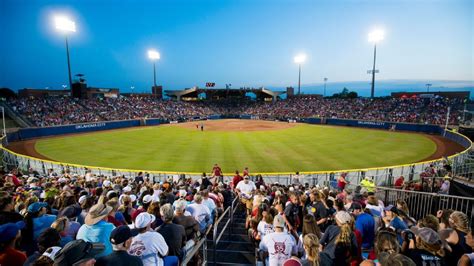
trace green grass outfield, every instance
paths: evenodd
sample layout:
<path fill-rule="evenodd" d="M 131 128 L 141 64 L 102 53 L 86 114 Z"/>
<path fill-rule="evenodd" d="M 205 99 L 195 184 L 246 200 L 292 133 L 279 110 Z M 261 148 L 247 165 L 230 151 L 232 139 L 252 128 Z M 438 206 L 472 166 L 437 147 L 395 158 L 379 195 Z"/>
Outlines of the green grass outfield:
<path fill-rule="evenodd" d="M 35 147 L 36 151 L 51 159 L 69 163 L 115 168 L 166 171 L 201 172 L 211 170 L 214 163 L 219 163 L 224 171 L 229 173 L 248 166 L 251 172 L 285 172 L 335 170 L 359 168 L 379 167 L 416 162 L 427 158 L 436 151 L 436 144 L 427 137 L 417 134 L 353 128 L 299 124 L 294 127 L 280 130 L 258 131 L 200 131 L 174 126 L 141 127 L 129 129 L 99 132 L 37 140 Z"/>

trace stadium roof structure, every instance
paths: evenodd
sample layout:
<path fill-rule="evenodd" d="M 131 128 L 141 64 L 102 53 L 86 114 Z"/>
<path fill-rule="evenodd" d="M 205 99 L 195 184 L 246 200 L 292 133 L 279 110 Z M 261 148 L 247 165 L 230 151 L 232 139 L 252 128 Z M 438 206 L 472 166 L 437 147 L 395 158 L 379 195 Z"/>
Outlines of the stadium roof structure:
<path fill-rule="evenodd" d="M 189 89 L 179 90 L 166 90 L 165 93 L 166 96 L 179 101 L 182 100 L 188 101 L 197 100 L 201 98 L 204 98 L 208 100 L 239 99 L 245 99 L 248 93 L 254 93 L 257 101 L 261 101 L 270 100 L 275 101 L 283 94 L 287 91 L 273 91 L 263 88 L 243 88 L 237 89 L 221 88 L 223 89 L 215 88 L 202 88 L 194 87 Z"/>

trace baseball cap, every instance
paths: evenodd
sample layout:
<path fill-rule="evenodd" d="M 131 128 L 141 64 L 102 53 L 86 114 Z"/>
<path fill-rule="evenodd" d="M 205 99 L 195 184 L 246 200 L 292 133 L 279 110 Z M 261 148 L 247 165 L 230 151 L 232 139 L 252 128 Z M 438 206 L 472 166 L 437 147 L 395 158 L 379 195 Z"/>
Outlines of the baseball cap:
<path fill-rule="evenodd" d="M 49 257 L 50 259 L 54 261 L 55 257 L 57 254 L 61 249 L 61 247 L 57 246 L 52 246 L 54 247 L 50 247 L 46 249 L 46 251 L 41 255 L 44 256 Z"/>
<path fill-rule="evenodd" d="M 40 211 L 43 207 L 47 207 L 49 205 L 45 202 L 37 202 L 33 203 L 29 205 L 27 210 L 29 211 L 27 212 L 35 213 Z"/>
<path fill-rule="evenodd" d="M 131 192 L 132 188 L 129 186 L 127 186 L 123 188 L 123 192 Z"/>
<path fill-rule="evenodd" d="M 146 204 L 152 202 L 153 198 L 152 195 L 148 195 L 150 194 L 146 195 L 145 195 L 142 200 L 144 204 Z"/>
<path fill-rule="evenodd" d="M 103 181 L 102 185 L 105 187 L 110 187 L 111 185 L 111 181 L 107 180 Z"/>
<path fill-rule="evenodd" d="M 78 199 L 78 203 L 81 204 L 86 201 L 86 200 L 88 196 L 87 195 L 83 195 Z"/>
<path fill-rule="evenodd" d="M 79 240 L 74 240 L 66 244 L 63 249 L 62 249 L 55 255 L 54 265 L 63 266 L 67 266 L 75 264 L 81 261 L 94 258 L 98 254 L 102 253 L 105 249 L 105 245 L 101 243 L 95 243 L 87 242 L 81 239 Z"/>
<path fill-rule="evenodd" d="M 349 211 L 353 212 L 351 211 L 358 210 L 362 210 L 362 205 L 360 203 L 354 202 L 353 202 L 350 207 L 349 210 Z"/>
<path fill-rule="evenodd" d="M 140 229 L 143 228 L 147 227 L 147 226 L 155 221 L 155 216 L 146 212 L 142 212 L 136 217 L 135 222 L 135 227 Z"/>
<path fill-rule="evenodd" d="M 393 212 L 398 215 L 398 213 L 399 213 L 397 208 L 393 205 L 390 205 L 384 208 L 385 211 L 389 211 Z"/>
<path fill-rule="evenodd" d="M 340 222 L 341 224 L 345 224 L 349 223 L 352 219 L 352 215 L 345 211 L 338 211 L 335 216 L 336 220 Z"/>
<path fill-rule="evenodd" d="M 14 238 L 15 238 L 18 233 L 18 231 L 24 228 L 25 227 L 25 223 L 22 221 L 20 221 L 16 223 L 7 223 L 0 226 L 0 236 L 1 242 L 6 242 Z"/>
<path fill-rule="evenodd" d="M 180 190 L 179 191 L 179 197 L 183 197 L 182 198 L 186 197 L 187 193 L 186 190 L 182 189 Z"/>
<path fill-rule="evenodd" d="M 441 241 L 440 235 L 437 232 L 430 228 L 426 227 L 419 228 L 417 227 L 412 227 L 411 230 L 415 235 L 420 237 L 423 241 L 430 245 L 439 244 L 443 243 Z"/>
<path fill-rule="evenodd" d="M 110 237 L 110 241 L 111 243 L 116 245 L 121 244 L 128 240 L 128 239 L 137 235 L 138 234 L 138 230 L 134 229 L 130 229 L 130 227 L 126 225 L 122 225 L 114 229 L 111 233 Z"/>
<path fill-rule="evenodd" d="M 273 223 L 274 227 L 277 227 L 284 228 L 285 224 L 285 220 L 284 219 L 281 215 L 276 215 L 278 216 L 275 216 Z"/>
<path fill-rule="evenodd" d="M 70 218 L 74 218 L 78 216 L 79 216 L 82 211 L 82 207 L 81 209 L 78 205 L 74 204 L 75 205 L 71 205 L 65 208 L 59 213 L 59 217 L 66 216 L 64 217 Z"/>

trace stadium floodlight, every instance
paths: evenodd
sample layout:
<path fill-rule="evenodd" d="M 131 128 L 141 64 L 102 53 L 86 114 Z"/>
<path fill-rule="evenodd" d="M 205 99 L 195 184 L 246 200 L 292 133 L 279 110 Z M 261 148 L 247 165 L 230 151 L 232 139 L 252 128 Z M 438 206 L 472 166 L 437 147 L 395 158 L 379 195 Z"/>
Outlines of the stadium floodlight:
<path fill-rule="evenodd" d="M 160 59 L 160 55 L 159 52 L 158 52 L 155 50 L 149 50 L 148 53 L 148 57 L 152 60 L 156 60 Z"/>
<path fill-rule="evenodd" d="M 374 44 L 374 53 L 373 68 L 370 72 L 372 75 L 371 94 L 371 98 L 375 97 L 374 96 L 375 82 L 375 77 L 376 71 L 375 67 L 376 63 L 376 49 L 377 43 L 383 40 L 384 38 L 384 31 L 380 29 L 376 29 L 369 33 L 368 38 L 369 42 L 373 42 Z"/>
<path fill-rule="evenodd" d="M 304 54 L 300 54 L 294 57 L 294 62 L 298 64 L 301 64 L 305 62 L 306 60 L 306 55 Z"/>
<path fill-rule="evenodd" d="M 376 43 L 384 39 L 384 31 L 380 29 L 376 29 L 369 33 L 368 38 L 369 42 L 373 42 Z"/>
<path fill-rule="evenodd" d="M 76 32 L 76 27 L 75 22 L 69 19 L 68 17 L 64 16 L 56 16 L 54 20 L 55 20 L 55 26 L 58 30 L 66 32 Z"/>
<path fill-rule="evenodd" d="M 300 94 L 301 75 L 301 64 L 305 62 L 306 60 L 306 55 L 304 54 L 300 54 L 294 57 L 294 62 L 298 64 L 299 66 L 298 84 L 298 94 Z"/>
<path fill-rule="evenodd" d="M 148 50 L 148 56 L 153 62 L 154 81 L 154 87 L 156 87 L 156 69 L 155 62 L 160 59 L 160 55 L 158 51 L 154 50 Z"/>
<path fill-rule="evenodd" d="M 54 19 L 56 29 L 60 31 L 65 33 L 72 32 L 76 32 L 76 26 L 75 22 L 69 19 L 68 17 L 64 16 L 56 16 Z M 68 70 L 69 84 L 71 90 L 72 88 L 72 83 L 71 68 L 69 51 L 68 40 L 67 34 L 65 36 L 66 48 L 67 58 Z"/>

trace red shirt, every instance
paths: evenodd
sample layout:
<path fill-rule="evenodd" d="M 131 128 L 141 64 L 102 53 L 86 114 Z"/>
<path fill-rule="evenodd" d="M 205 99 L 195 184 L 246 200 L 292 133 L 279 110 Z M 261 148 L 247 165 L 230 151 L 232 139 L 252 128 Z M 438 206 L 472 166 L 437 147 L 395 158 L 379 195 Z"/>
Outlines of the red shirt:
<path fill-rule="evenodd" d="M 342 191 L 345 187 L 346 183 L 340 180 L 344 178 L 340 178 L 339 180 L 338 178 L 338 189 L 339 187 Z"/>
<path fill-rule="evenodd" d="M 218 167 L 214 167 L 213 170 L 214 176 L 222 176 L 222 172 L 220 167 L 216 166 Z"/>
<path fill-rule="evenodd" d="M 4 251 L 0 253 L 0 265 L 17 266 L 22 266 L 26 260 L 27 259 L 26 254 L 10 247 L 9 247 L 4 250 Z"/>
<path fill-rule="evenodd" d="M 405 179 L 399 178 L 395 181 L 395 182 L 394 186 L 397 187 L 402 187 L 404 180 Z"/>
<path fill-rule="evenodd" d="M 233 178 L 233 181 L 232 181 L 234 188 L 236 188 L 238 183 L 243 180 L 243 177 L 239 175 L 235 175 Z"/>

